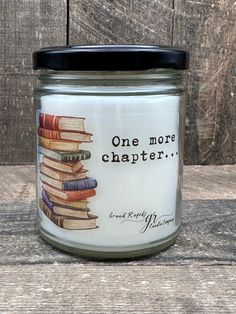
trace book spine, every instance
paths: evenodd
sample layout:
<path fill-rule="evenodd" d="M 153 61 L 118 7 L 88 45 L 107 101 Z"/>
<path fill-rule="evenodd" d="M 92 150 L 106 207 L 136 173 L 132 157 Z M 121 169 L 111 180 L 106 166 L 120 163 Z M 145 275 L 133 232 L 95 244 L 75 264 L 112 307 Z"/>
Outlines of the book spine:
<path fill-rule="evenodd" d="M 88 189 L 90 190 L 74 191 L 65 191 L 65 192 L 67 196 L 67 200 L 70 201 L 75 201 L 82 200 L 87 198 L 92 197 L 96 195 L 96 191 L 93 189 Z"/>
<path fill-rule="evenodd" d="M 51 139 L 55 139 L 59 140 L 62 139 L 61 134 L 61 132 L 48 129 L 40 128 L 38 128 L 38 135 L 43 137 Z"/>
<path fill-rule="evenodd" d="M 40 199 L 39 202 L 40 207 L 43 212 L 52 222 L 58 226 L 63 228 L 63 224 L 64 218 L 59 216 L 59 215 L 54 214 L 50 208 L 49 209 L 47 205 L 46 205 L 42 199 Z"/>
<path fill-rule="evenodd" d="M 95 189 L 91 189 L 78 191 L 65 191 L 55 188 L 44 182 L 43 183 L 43 189 L 47 191 L 45 192 L 51 193 L 51 194 L 56 196 L 61 199 L 64 199 L 68 201 L 79 201 L 96 195 L 96 191 Z"/>
<path fill-rule="evenodd" d="M 74 204 L 73 208 L 82 208 L 88 210 L 88 206 L 87 208 L 89 202 L 86 199 L 78 201 L 75 202 L 76 204 L 76 205 L 72 202 L 68 202 L 67 200 L 59 198 L 48 192 L 47 191 L 47 196 L 51 203 L 53 203 L 53 205 L 57 205 L 61 206 L 65 205 L 68 206 L 72 206 Z"/>
<path fill-rule="evenodd" d="M 42 194 L 42 198 L 45 203 L 48 207 L 49 209 L 53 210 L 54 205 L 53 207 L 53 205 L 49 200 L 47 196 L 45 191 L 43 189 Z"/>
<path fill-rule="evenodd" d="M 97 181 L 95 179 L 89 178 L 85 178 L 87 179 L 76 180 L 78 181 L 72 181 L 64 182 L 63 185 L 63 190 L 68 191 L 78 190 L 82 190 L 93 189 L 97 187 Z"/>
<path fill-rule="evenodd" d="M 90 159 L 91 155 L 92 154 L 88 151 L 82 151 L 75 154 L 67 153 L 63 153 L 61 156 L 61 161 L 66 162 L 73 161 L 77 161 Z"/>
<path fill-rule="evenodd" d="M 59 123 L 60 117 L 52 115 L 51 115 L 40 113 L 39 119 L 40 127 L 47 129 L 55 130 L 59 130 Z"/>

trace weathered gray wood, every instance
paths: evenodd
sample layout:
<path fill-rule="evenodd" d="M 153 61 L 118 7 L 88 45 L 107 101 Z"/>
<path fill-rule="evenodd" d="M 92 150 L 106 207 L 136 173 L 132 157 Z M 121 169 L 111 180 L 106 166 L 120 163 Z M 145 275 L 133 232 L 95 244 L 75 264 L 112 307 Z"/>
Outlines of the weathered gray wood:
<path fill-rule="evenodd" d="M 66 44 L 66 1 L 62 0 L 51 1 L 43 0 L 11 0 L 7 1 L 0 1 L 0 88 L 0 123 L 1 127 L 0 138 L 0 164 L 20 164 L 34 161 L 34 134 L 35 130 L 34 115 L 35 110 L 32 97 L 33 86 L 35 82 L 35 76 L 32 70 L 32 52 L 43 46 L 62 45 Z"/>
<path fill-rule="evenodd" d="M 191 67 L 188 77 L 188 87 L 189 97 L 187 115 L 186 144 L 185 162 L 189 164 L 211 164 L 234 163 L 236 154 L 234 140 L 235 134 L 232 128 L 236 121 L 235 96 L 236 92 L 234 51 L 236 34 L 235 22 L 236 18 L 234 0 L 224 1 L 215 0 L 210 2 L 205 1 L 175 0 L 159 1 L 149 0 L 89 1 L 70 0 L 69 22 L 66 18 L 66 11 L 67 1 L 61 0 L 51 1 L 41 0 L 33 1 L 19 0 L 9 0 L 0 2 L 0 53 L 1 57 L 0 68 L 0 105 L 1 115 L 0 120 L 2 128 L 0 135 L 0 164 L 22 164 L 34 161 L 34 108 L 32 100 L 32 92 L 35 79 L 31 69 L 31 52 L 42 46 L 55 45 L 63 45 L 66 41 L 66 24 L 70 23 L 70 32 L 69 36 L 71 44 L 127 43 L 163 44 L 168 45 L 173 44 L 190 50 L 191 58 Z"/>
<path fill-rule="evenodd" d="M 185 202 L 183 213 L 183 226 L 182 231 L 175 245 L 168 249 L 152 257 L 128 261 L 106 262 L 95 262 L 73 256 L 52 247 L 40 238 L 38 233 L 35 219 L 34 166 L 8 166 L 0 167 L 0 188 L 3 192 L 0 196 L 0 313 L 128 313 L 236 313 L 235 293 L 236 263 L 235 232 L 236 201 L 232 199 L 235 195 L 235 184 L 236 166 L 202 167 L 204 166 L 185 167 L 185 195 L 194 199 Z M 208 196 L 212 199 L 200 200 Z M 208 189 L 206 193 L 202 188 Z"/>
<path fill-rule="evenodd" d="M 204 164 L 236 163 L 236 158 L 235 131 L 234 127 L 236 123 L 236 108 L 235 104 L 236 88 L 235 66 L 236 28 L 236 9 L 234 0 L 223 1 L 215 0 L 210 1 L 200 0 L 196 1 L 184 0 L 174 0 L 174 13 L 173 44 L 190 50 L 190 69 L 188 77 L 188 90 L 189 96 L 187 114 L 186 141 L 185 150 L 186 150 L 185 159 L 187 163 Z"/>
<path fill-rule="evenodd" d="M 235 267 L 230 266 L 204 267 L 188 266 L 184 267 L 158 266 L 147 266 L 125 267 L 116 265 L 104 267 L 73 265 L 56 265 L 10 266 L 2 267 L 0 277 L 0 303 L 1 313 L 71 313 L 122 314 L 133 313 L 137 314 L 166 313 L 235 313 L 236 309 L 235 294 L 235 282 L 236 276 Z"/>
<path fill-rule="evenodd" d="M 183 212 L 183 228 L 176 244 L 169 249 L 151 258 L 133 261 L 127 264 L 159 265 L 164 263 L 177 265 L 194 264 L 230 264 L 236 262 L 235 233 L 236 203 L 235 199 L 236 189 L 235 184 L 236 166 L 207 167 L 196 166 L 194 167 L 186 167 L 185 193 L 188 199 L 191 195 L 193 199 L 185 202 Z M 29 264 L 62 262 L 66 263 L 75 262 L 88 263 L 85 259 L 74 257 L 53 248 L 41 239 L 37 232 L 36 219 L 36 210 L 34 186 L 33 166 L 23 167 L 13 166 L 9 167 L 0 167 L 1 182 L 0 186 L 2 193 L 0 197 L 0 264 Z M 219 192 L 219 201 L 216 192 Z M 208 195 L 211 200 L 207 199 Z"/>
<path fill-rule="evenodd" d="M 110 1 L 108 0 L 102 1 L 98 0 L 90 1 L 70 0 L 70 44 L 101 44 L 150 43 L 171 44 L 172 32 L 172 0 L 160 1 L 162 0 L 143 0 L 139 1 L 127 0 Z"/>
<path fill-rule="evenodd" d="M 22 165 L 24 166 L 0 166 L 0 188 L 1 192 L 0 197 L 0 203 L 11 203 L 15 201 L 21 201 L 27 203 L 25 204 L 32 202 L 35 198 L 36 187 L 35 186 L 35 166 L 31 165 L 26 165 L 28 166 Z"/>
<path fill-rule="evenodd" d="M 183 191 L 183 198 L 191 200 L 196 199 L 208 200 L 213 199 L 236 199 L 236 165 L 226 165 L 222 166 L 184 166 Z"/>
<path fill-rule="evenodd" d="M 235 232 L 236 208 L 236 201 L 231 200 L 209 201 L 189 201 L 184 204 L 183 215 L 183 224 L 182 231 L 175 245 L 167 250 L 149 258 L 135 261 L 130 264 L 157 264 L 155 265 L 166 264 L 182 265 L 189 264 L 198 264 L 202 265 L 223 264 L 227 265 L 236 262 Z M 76 262 L 87 263 L 84 259 L 71 256 L 52 247 L 42 240 L 38 233 L 36 223 L 36 203 L 29 204 L 16 202 L 8 204 L 0 205 L 0 223 L 1 229 L 0 233 L 1 237 L 0 246 L 0 264 L 28 264 L 62 262 Z"/>
<path fill-rule="evenodd" d="M 186 164 L 219 164 L 236 162 L 236 145 L 232 144 L 235 137 L 235 132 L 233 128 L 236 122 L 235 96 L 236 94 L 235 73 L 236 17 L 234 0 L 224 1 L 215 0 L 210 2 L 202 0 L 198 1 L 183 0 L 163 1 L 146 0 L 138 1 L 129 0 L 111 1 L 88 1 L 70 0 L 70 44 L 130 43 L 175 45 L 190 50 L 191 62 L 189 74 L 187 79 L 189 96 L 188 100 L 185 157 Z"/>

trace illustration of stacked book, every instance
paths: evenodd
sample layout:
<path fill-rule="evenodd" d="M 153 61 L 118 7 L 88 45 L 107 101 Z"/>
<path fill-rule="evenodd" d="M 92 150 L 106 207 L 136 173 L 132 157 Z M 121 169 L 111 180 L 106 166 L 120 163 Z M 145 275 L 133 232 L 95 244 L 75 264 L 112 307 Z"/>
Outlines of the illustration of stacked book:
<path fill-rule="evenodd" d="M 97 181 L 87 176 L 88 170 L 83 167 L 82 161 L 91 158 L 90 152 L 86 150 L 80 149 L 82 143 L 91 143 L 92 134 L 85 131 L 84 123 L 86 118 L 57 116 L 40 113 L 39 117 L 38 138 L 39 144 L 40 162 L 39 166 L 42 191 L 42 195 L 39 199 L 39 205 L 44 214 L 55 224 L 61 228 L 73 230 L 83 230 L 97 228 L 96 223 L 97 216 L 93 215 L 88 207 L 89 203 L 88 199 L 96 194 Z"/>

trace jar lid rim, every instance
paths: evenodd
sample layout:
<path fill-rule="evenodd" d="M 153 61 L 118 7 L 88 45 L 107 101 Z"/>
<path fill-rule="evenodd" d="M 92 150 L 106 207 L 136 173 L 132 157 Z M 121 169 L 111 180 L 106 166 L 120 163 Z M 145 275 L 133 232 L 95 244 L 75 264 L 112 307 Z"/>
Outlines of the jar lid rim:
<path fill-rule="evenodd" d="M 188 68 L 189 62 L 189 55 L 187 51 L 173 47 L 153 45 L 94 45 L 92 46 L 77 45 L 73 46 L 50 47 L 43 48 L 33 53 L 33 67 L 35 70 L 40 69 L 48 69 L 62 71 L 137 71 L 148 70 L 158 68 L 170 68 L 178 70 L 184 70 Z"/>

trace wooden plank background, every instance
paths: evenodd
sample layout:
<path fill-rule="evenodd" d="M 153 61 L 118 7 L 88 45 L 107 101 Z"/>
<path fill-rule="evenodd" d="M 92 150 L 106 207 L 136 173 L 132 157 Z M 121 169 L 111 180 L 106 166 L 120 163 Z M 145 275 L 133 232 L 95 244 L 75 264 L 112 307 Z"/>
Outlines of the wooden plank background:
<path fill-rule="evenodd" d="M 34 143 L 35 121 L 35 110 L 33 102 L 33 87 L 35 83 L 35 74 L 32 70 L 32 52 L 40 47 L 54 45 L 66 45 L 66 8 L 65 1 L 61 0 L 4 0 L 0 2 L 0 123 L 1 127 L 0 136 L 0 160 L 1 164 L 22 164 L 34 162 Z"/>
<path fill-rule="evenodd" d="M 175 45 L 190 51 L 191 57 L 191 68 L 187 76 L 188 90 L 185 149 L 185 164 L 231 164 L 236 162 L 235 136 L 236 112 L 235 100 L 236 94 L 235 74 L 236 22 L 236 6 L 234 0 L 212 0 L 208 1 L 200 0 L 196 1 L 184 0 L 103 0 L 66 0 L 2 0 L 0 4 L 0 123 L 1 127 L 0 138 L 0 164 L 21 164 L 34 162 L 34 123 L 33 86 L 35 82 L 35 75 L 31 68 L 31 53 L 42 46 L 73 44 L 108 44 L 115 43 L 126 44 L 130 43 Z"/>
<path fill-rule="evenodd" d="M 159 313 L 166 314 L 191 313 L 234 314 L 236 308 L 234 295 L 235 279 L 232 266 L 197 267 L 192 265 L 184 267 L 180 266 L 135 266 L 135 273 L 133 267 L 128 267 L 116 265 L 104 266 L 73 264 L 62 264 L 56 263 L 47 265 L 32 265 L 2 266 L 0 277 L 0 307 L 3 313 L 20 314 L 50 314 L 61 313 L 72 314 L 78 313 L 91 314 L 150 314 Z"/>
<path fill-rule="evenodd" d="M 211 313 L 236 314 L 235 284 L 236 280 L 235 228 L 236 208 L 235 193 L 236 187 L 236 165 L 212 166 L 186 166 L 184 170 L 184 178 L 183 195 L 184 199 L 182 229 L 175 245 L 150 257 L 122 260 L 93 261 L 66 253 L 49 245 L 40 237 L 36 223 L 36 213 L 34 171 L 34 166 L 0 166 L 0 268 L 0 313 L 47 314 L 73 313 L 94 314 L 152 314 L 156 313 L 167 314 Z"/>
<path fill-rule="evenodd" d="M 236 226 L 236 202 L 235 198 L 236 184 L 236 165 L 225 165 L 223 166 L 188 166 L 184 167 L 183 194 L 183 213 L 182 230 L 175 245 L 149 258 L 123 261 L 116 261 L 115 264 L 124 266 L 145 265 L 153 266 L 158 265 L 168 266 L 199 265 L 204 266 L 236 264 L 235 230 Z M 22 265 L 49 264 L 62 263 L 66 264 L 79 262 L 88 266 L 95 265 L 94 262 L 54 249 L 40 237 L 36 221 L 35 183 L 34 166 L 27 165 L 23 167 L 19 166 L 0 166 L 0 254 L 0 265 Z M 100 266 L 110 265 L 99 261 L 95 263 Z"/>

